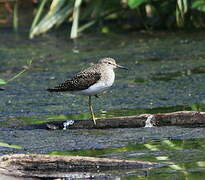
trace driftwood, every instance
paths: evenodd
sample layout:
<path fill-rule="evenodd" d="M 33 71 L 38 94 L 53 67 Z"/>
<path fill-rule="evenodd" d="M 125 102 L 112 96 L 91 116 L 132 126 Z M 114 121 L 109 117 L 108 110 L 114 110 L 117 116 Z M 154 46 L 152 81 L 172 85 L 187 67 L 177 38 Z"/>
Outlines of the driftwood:
<path fill-rule="evenodd" d="M 86 157 L 78 156 L 57 156 L 51 155 L 29 154 L 30 155 L 22 154 L 16 154 L 12 155 L 5 155 L 0 157 L 0 177 L 1 174 L 13 176 L 28 177 L 67 177 L 71 174 L 77 173 L 102 173 L 107 171 L 116 170 L 127 170 L 145 168 L 157 167 L 161 166 L 157 163 L 154 163 L 142 161 L 130 160 L 123 160 L 103 158 Z"/>
<path fill-rule="evenodd" d="M 42 129 L 86 129 L 98 128 L 100 129 L 113 128 L 129 128 L 144 127 L 149 117 L 153 116 L 151 119 L 151 123 L 155 126 L 201 126 L 205 125 L 205 112 L 189 111 L 181 111 L 177 112 L 167 113 L 150 114 L 146 114 L 130 116 L 115 117 L 98 119 L 96 121 L 97 124 L 95 126 L 92 120 L 76 120 L 72 121 L 72 120 L 65 122 L 67 121 L 56 121 L 40 124 L 26 126 L 22 128 L 29 129 L 33 129 L 37 128 Z M 70 125 L 65 128 L 65 123 L 70 124 Z"/>

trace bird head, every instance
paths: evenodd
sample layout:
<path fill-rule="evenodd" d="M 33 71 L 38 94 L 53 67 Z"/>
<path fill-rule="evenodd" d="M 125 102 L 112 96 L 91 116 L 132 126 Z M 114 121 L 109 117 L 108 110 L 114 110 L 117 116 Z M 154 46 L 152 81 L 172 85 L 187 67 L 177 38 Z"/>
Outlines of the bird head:
<path fill-rule="evenodd" d="M 128 69 L 120 65 L 116 64 L 116 63 L 115 59 L 107 57 L 107 58 L 100 59 L 99 62 L 99 63 L 106 64 L 108 66 L 112 67 L 114 69 L 115 68 L 119 68 L 128 70 Z"/>

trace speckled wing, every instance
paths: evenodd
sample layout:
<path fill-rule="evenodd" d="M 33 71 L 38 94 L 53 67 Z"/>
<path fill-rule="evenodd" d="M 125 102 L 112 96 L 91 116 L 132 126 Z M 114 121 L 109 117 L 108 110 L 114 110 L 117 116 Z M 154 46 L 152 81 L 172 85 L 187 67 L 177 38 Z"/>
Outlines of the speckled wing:
<path fill-rule="evenodd" d="M 77 74 L 76 75 L 62 83 L 57 86 L 56 87 L 47 89 L 48 91 L 53 92 L 73 91 L 77 91 L 84 90 L 88 88 L 94 84 L 100 79 L 101 75 L 100 73 L 94 72 L 85 73 L 87 72 L 82 72 Z"/>

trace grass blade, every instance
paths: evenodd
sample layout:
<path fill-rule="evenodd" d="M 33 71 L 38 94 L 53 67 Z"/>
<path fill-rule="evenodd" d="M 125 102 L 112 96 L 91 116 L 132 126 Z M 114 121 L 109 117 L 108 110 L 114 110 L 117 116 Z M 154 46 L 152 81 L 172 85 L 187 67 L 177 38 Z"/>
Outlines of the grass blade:
<path fill-rule="evenodd" d="M 13 77 L 6 81 L 8 82 L 12 81 L 17 78 L 22 74 L 26 72 L 28 70 L 29 70 L 30 67 L 32 63 L 32 61 L 31 59 L 28 63 L 28 64 L 25 69 L 24 69 L 17 74 Z"/>
<path fill-rule="evenodd" d="M 47 31 L 52 28 L 52 27 L 60 22 L 62 22 L 67 18 L 69 14 L 71 14 L 73 9 L 72 8 L 72 1 L 68 1 L 70 2 L 63 8 L 61 8 L 62 6 L 61 2 L 59 5 L 61 7 L 57 7 L 56 5 L 57 11 L 56 9 L 52 9 L 50 13 L 50 10 L 45 17 L 40 21 L 38 25 L 37 25 L 32 29 L 31 30 L 30 34 L 30 38 L 32 38 L 36 35 L 42 34 L 43 33 Z"/>
<path fill-rule="evenodd" d="M 50 6 L 50 9 L 47 15 L 47 16 L 51 16 L 55 14 L 62 8 L 63 8 L 63 6 L 66 1 L 67 0 L 59 0 L 61 1 L 57 0 L 53 0 Z"/>
<path fill-rule="evenodd" d="M 78 29 L 78 33 L 83 31 L 96 23 L 96 21 L 94 20 L 91 21 L 83 25 L 79 28 Z"/>
<path fill-rule="evenodd" d="M 22 146 L 19 145 L 9 144 L 2 142 L 0 142 L 0 146 L 2 147 L 13 148 L 18 149 L 22 149 Z"/>
<path fill-rule="evenodd" d="M 14 5 L 13 16 L 13 27 L 15 32 L 19 31 L 18 30 L 18 0 L 16 0 L 16 1 Z"/>
<path fill-rule="evenodd" d="M 80 7 L 82 0 L 75 0 L 75 2 L 73 14 L 73 22 L 71 30 L 70 38 L 73 39 L 77 38 L 78 36 L 78 27 L 79 19 Z"/>
<path fill-rule="evenodd" d="M 39 7 L 35 17 L 32 24 L 30 32 L 34 27 L 35 27 L 39 20 L 42 14 L 44 7 L 48 0 L 42 0 Z"/>
<path fill-rule="evenodd" d="M 178 27 L 183 27 L 185 22 L 185 15 L 188 9 L 188 4 L 187 0 L 177 0 L 176 15 L 176 22 Z"/>

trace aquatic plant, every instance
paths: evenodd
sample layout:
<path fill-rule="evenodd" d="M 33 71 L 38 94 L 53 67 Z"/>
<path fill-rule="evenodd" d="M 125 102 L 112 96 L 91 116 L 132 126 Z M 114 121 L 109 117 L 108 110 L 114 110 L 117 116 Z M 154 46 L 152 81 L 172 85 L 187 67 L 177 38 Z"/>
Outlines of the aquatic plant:
<path fill-rule="evenodd" d="M 0 85 L 7 84 L 5 83 L 7 82 L 2 79 L 0 79 Z"/>
<path fill-rule="evenodd" d="M 201 28 L 205 27 L 204 21 L 205 5 L 205 0 L 130 0 L 84 0 L 86 1 L 78 0 L 31 0 L 23 2 L 25 3 L 32 2 L 38 5 L 37 9 L 34 9 L 34 18 L 30 30 L 29 37 L 33 38 L 38 35 L 46 32 L 52 28 L 57 27 L 64 22 L 68 22 L 68 28 L 70 32 L 70 38 L 75 38 L 79 36 L 79 33 L 94 25 L 101 28 L 101 32 L 107 32 L 110 30 L 103 25 L 104 22 L 115 22 L 115 24 L 122 28 L 140 29 L 173 28 Z M 18 11 L 20 0 L 5 0 L 1 2 L 9 3 L 7 2 L 13 3 L 13 24 L 14 30 L 18 30 L 18 20 L 19 22 Z"/>
<path fill-rule="evenodd" d="M 32 60 L 30 60 L 26 63 L 28 64 L 24 66 L 23 69 L 24 70 L 22 70 L 14 76 L 7 80 L 0 79 L 0 85 L 4 85 L 16 79 L 22 75 L 24 73 L 30 69 L 32 62 Z M 1 87 L 0 90 L 2 90 Z"/>

